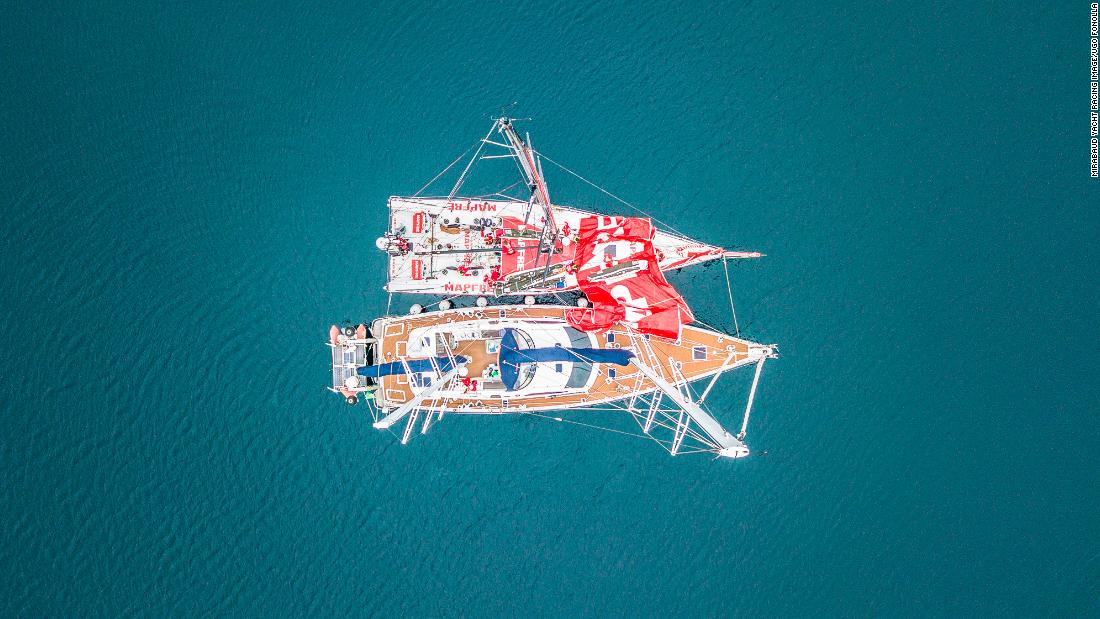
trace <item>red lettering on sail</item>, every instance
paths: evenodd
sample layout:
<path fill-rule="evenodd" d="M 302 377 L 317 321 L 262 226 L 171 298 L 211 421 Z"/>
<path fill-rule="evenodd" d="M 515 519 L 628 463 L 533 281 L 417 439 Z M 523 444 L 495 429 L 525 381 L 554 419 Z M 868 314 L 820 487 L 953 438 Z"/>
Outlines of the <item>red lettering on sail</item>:
<path fill-rule="evenodd" d="M 574 264 L 577 271 L 578 285 L 592 304 L 591 308 L 570 311 L 566 317 L 572 325 L 585 331 L 604 331 L 619 321 L 641 332 L 673 340 L 679 340 L 682 325 L 694 319 L 685 301 L 667 281 L 659 268 L 653 241 L 655 232 L 649 219 L 593 216 L 581 219 Z"/>

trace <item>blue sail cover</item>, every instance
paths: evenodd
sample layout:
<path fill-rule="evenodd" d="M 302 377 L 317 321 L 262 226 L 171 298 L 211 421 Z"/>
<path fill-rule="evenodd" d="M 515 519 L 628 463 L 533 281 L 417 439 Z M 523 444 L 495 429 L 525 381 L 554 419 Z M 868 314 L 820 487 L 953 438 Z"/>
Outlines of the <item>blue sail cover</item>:
<path fill-rule="evenodd" d="M 519 377 L 519 365 L 527 363 L 567 361 L 571 362 L 584 361 L 592 363 L 608 363 L 624 366 L 629 365 L 630 359 L 636 356 L 631 351 L 619 349 L 549 347 L 522 349 L 518 348 L 517 341 L 512 329 L 504 329 L 499 355 L 499 364 L 502 381 L 508 391 L 514 390 Z"/>
<path fill-rule="evenodd" d="M 376 365 L 365 366 L 357 369 L 358 375 L 369 377 L 380 377 L 392 375 L 405 374 L 405 364 L 407 364 L 410 372 L 415 373 L 434 371 L 431 359 L 416 359 L 406 361 L 404 365 L 399 361 Z M 433 360 L 440 371 L 445 373 L 451 370 L 453 366 L 450 357 L 437 357 Z M 468 363 L 469 359 L 463 356 L 456 356 L 455 360 L 460 364 Z"/>

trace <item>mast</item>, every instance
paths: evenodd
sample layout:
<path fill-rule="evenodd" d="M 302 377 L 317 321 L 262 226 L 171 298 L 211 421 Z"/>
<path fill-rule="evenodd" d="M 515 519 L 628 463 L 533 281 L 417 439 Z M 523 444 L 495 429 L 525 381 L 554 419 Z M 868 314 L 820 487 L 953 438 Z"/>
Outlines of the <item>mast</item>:
<path fill-rule="evenodd" d="M 526 142 L 518 133 L 509 118 L 500 118 L 496 125 L 500 133 L 508 142 L 515 155 L 525 180 L 533 195 L 533 200 L 542 206 L 553 236 L 556 236 L 558 229 L 554 220 L 547 186 L 541 170 L 541 162 L 529 144 L 529 137 Z"/>

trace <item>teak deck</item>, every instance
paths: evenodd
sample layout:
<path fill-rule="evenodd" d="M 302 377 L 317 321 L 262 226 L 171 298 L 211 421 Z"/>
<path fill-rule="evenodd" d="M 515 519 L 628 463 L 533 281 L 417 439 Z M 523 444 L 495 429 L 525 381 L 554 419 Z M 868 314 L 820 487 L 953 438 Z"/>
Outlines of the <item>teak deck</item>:
<path fill-rule="evenodd" d="M 648 342 L 655 356 L 651 359 L 646 351 L 636 349 L 625 327 L 617 326 L 606 333 L 596 333 L 597 347 L 604 348 L 618 346 L 632 351 L 668 382 L 675 384 L 681 382 L 670 367 L 675 362 L 685 379 L 692 381 L 712 376 L 723 367 L 735 367 L 748 361 L 751 342 L 713 331 L 691 326 L 684 326 L 680 343 L 653 336 Z M 657 387 L 641 374 L 633 364 L 625 367 L 599 364 L 595 380 L 587 391 L 546 395 L 523 396 L 516 392 L 478 390 L 437 401 L 435 409 L 444 408 L 452 412 L 479 413 L 503 413 L 591 406 L 630 397 L 634 394 L 652 391 Z M 555 318 L 564 321 L 566 313 L 574 308 L 559 306 L 497 306 L 484 308 L 473 308 L 378 319 L 371 328 L 376 341 L 376 363 L 395 361 L 406 354 L 408 333 L 417 328 L 441 324 L 505 318 Z M 414 396 L 406 375 L 384 376 L 378 395 L 378 404 L 384 407 L 398 406 Z M 464 342 L 453 353 L 470 357 L 469 376 L 480 380 L 482 370 L 497 359 L 487 352 L 482 340 Z M 433 410 L 431 398 L 425 398 L 424 409 Z M 608 368 L 616 370 L 615 378 L 608 376 Z M 609 346 L 609 334 L 613 334 L 613 344 Z"/>

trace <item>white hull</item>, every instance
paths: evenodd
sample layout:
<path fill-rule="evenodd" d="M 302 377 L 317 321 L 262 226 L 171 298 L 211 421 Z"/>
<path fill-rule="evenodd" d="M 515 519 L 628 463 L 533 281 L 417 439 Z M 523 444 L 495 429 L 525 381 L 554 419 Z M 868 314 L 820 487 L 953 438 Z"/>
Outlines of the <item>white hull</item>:
<path fill-rule="evenodd" d="M 532 209 L 528 203 L 517 201 L 405 197 L 392 197 L 389 202 L 391 232 L 401 231 L 401 237 L 410 243 L 405 253 L 390 255 L 387 291 L 394 292 L 457 295 L 532 294 L 569 291 L 577 288 L 576 278 L 563 267 L 571 260 L 572 252 L 568 237 L 552 251 L 542 253 L 533 264 L 524 264 L 521 259 L 516 272 L 507 274 L 519 281 L 526 277 L 535 277 L 540 283 L 513 284 L 501 290 L 506 281 L 495 286 L 488 276 L 494 268 L 500 269 L 504 257 L 498 240 L 495 244 L 487 243 L 480 224 L 486 219 L 492 220 L 490 228 L 499 226 L 504 217 L 525 220 L 533 226 L 542 226 L 539 209 Z M 721 248 L 658 230 L 653 244 L 659 252 L 661 270 L 666 271 L 724 257 L 754 257 L 760 254 L 727 252 Z M 579 230 L 581 219 L 600 214 L 555 204 L 553 211 L 556 224 L 562 229 Z M 537 238 L 523 241 L 534 246 Z M 551 261 L 551 269 L 546 269 L 546 260 Z"/>

